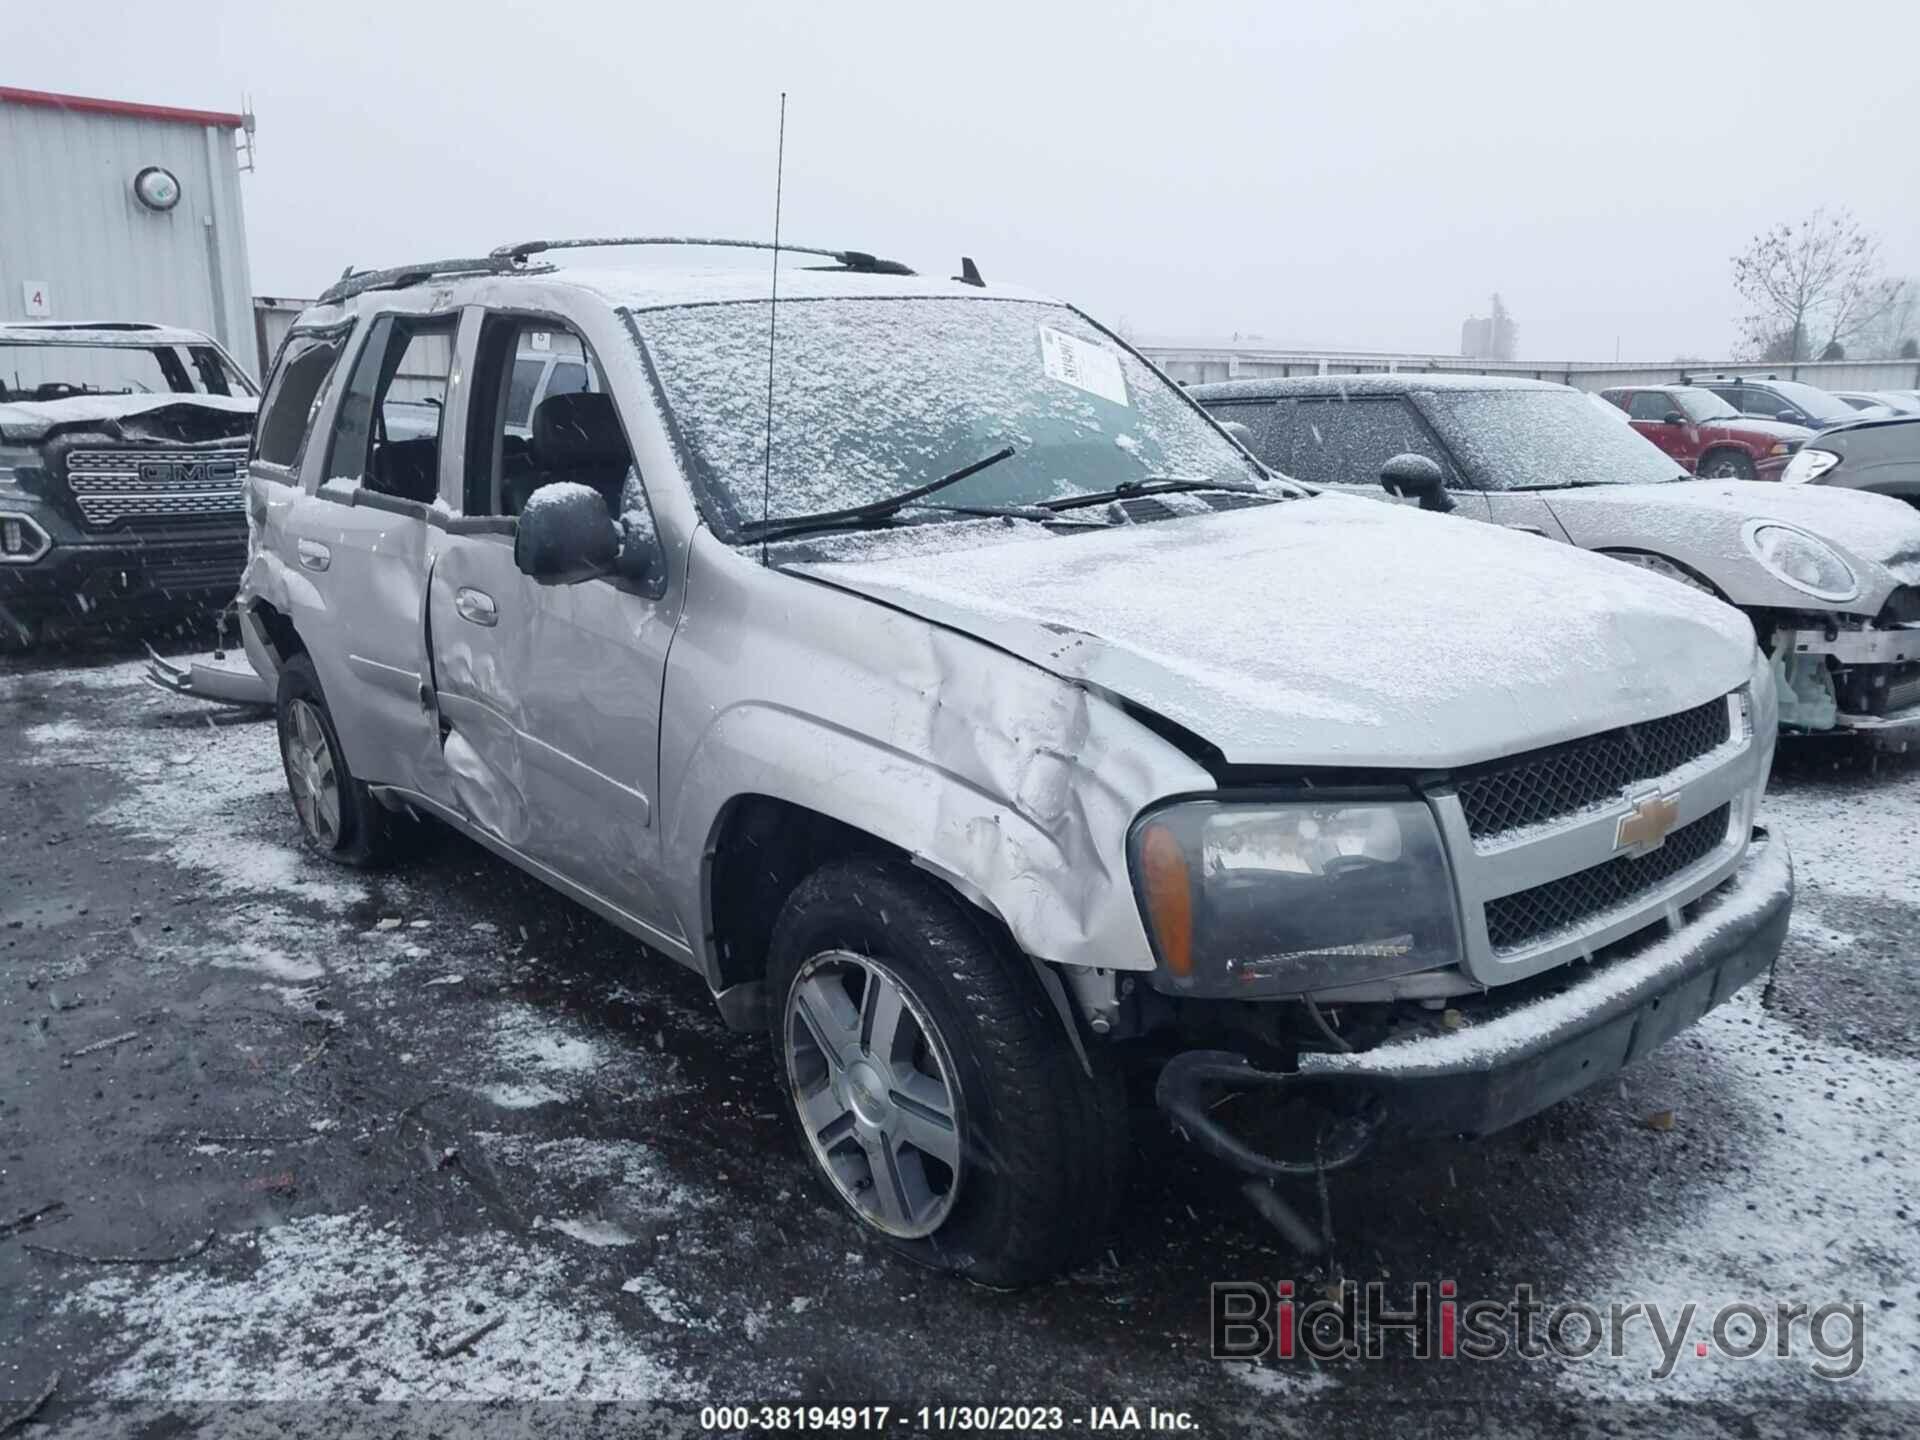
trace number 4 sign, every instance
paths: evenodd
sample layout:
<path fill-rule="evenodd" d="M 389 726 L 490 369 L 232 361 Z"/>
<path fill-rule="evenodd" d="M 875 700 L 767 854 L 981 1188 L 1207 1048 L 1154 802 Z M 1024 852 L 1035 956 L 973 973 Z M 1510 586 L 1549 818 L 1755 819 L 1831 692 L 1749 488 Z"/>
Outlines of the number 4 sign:
<path fill-rule="evenodd" d="M 43 281 L 29 280 L 22 283 L 25 316 L 29 318 L 46 318 L 51 316 L 51 305 L 48 287 Z"/>

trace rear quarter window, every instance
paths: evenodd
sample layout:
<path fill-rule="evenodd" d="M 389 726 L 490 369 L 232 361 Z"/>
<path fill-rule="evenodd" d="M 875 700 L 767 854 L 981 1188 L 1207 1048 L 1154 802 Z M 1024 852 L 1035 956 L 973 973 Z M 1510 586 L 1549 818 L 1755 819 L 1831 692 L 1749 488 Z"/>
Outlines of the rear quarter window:
<path fill-rule="evenodd" d="M 289 338 L 272 375 L 256 426 L 253 459 L 261 463 L 287 467 L 297 466 L 304 453 L 307 436 L 328 381 L 344 348 L 349 327 L 325 332 L 294 332 Z"/>

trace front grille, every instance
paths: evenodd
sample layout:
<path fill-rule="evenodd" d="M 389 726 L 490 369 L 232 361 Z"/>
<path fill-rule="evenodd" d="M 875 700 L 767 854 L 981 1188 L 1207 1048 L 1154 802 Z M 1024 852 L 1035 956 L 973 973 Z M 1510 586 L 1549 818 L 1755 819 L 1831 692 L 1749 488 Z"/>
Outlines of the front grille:
<path fill-rule="evenodd" d="M 215 449 L 75 450 L 66 455 L 66 482 L 88 528 L 105 529 L 127 519 L 225 516 L 243 513 L 247 450 L 243 447 Z"/>
<path fill-rule="evenodd" d="M 1916 705 L 1920 705 L 1920 673 L 1889 684 L 1884 691 L 1884 702 L 1879 713 L 1894 714 Z"/>
<path fill-rule="evenodd" d="M 1614 797 L 1636 783 L 1668 773 L 1726 743 L 1731 736 L 1729 706 L 1722 697 L 1688 711 L 1561 744 L 1462 772 L 1457 785 L 1471 836 L 1478 840 L 1580 811 Z"/>
<path fill-rule="evenodd" d="M 1487 902 L 1485 912 L 1489 941 L 1495 954 L 1517 950 L 1555 932 L 1575 927 L 1640 898 L 1709 856 L 1728 836 L 1731 806 L 1723 806 L 1672 833 L 1660 848 L 1640 857 L 1618 857 L 1581 872 Z"/>

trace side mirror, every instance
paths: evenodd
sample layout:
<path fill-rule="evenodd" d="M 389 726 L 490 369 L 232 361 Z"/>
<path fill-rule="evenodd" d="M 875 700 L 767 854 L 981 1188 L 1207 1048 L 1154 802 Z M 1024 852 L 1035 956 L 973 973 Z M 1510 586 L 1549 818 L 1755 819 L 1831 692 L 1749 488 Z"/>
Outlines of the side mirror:
<path fill-rule="evenodd" d="M 1795 410 L 1781 410 L 1773 417 L 1780 422 L 1789 423 L 1801 423 L 1801 418 Z"/>
<path fill-rule="evenodd" d="M 571 482 L 557 482 L 535 489 L 518 517 L 515 538 L 515 563 L 522 572 L 538 580 L 565 584 L 591 578 L 611 569 L 619 553 L 619 539 L 604 498 L 593 487 Z"/>
<path fill-rule="evenodd" d="M 1221 428 L 1239 444 L 1251 454 L 1254 444 L 1254 434 L 1250 427 L 1242 422 L 1233 420 L 1220 421 Z"/>
<path fill-rule="evenodd" d="M 1670 425 L 1683 426 L 1687 424 L 1687 418 L 1682 412 L 1675 410 L 1667 413 L 1664 417 L 1664 423 Z"/>
<path fill-rule="evenodd" d="M 1427 457 L 1411 453 L 1403 453 L 1390 458 L 1380 470 L 1381 485 L 1388 493 L 1396 496 L 1416 498 L 1421 509 L 1443 513 L 1453 511 L 1455 505 L 1445 486 L 1444 473 L 1436 462 Z"/>

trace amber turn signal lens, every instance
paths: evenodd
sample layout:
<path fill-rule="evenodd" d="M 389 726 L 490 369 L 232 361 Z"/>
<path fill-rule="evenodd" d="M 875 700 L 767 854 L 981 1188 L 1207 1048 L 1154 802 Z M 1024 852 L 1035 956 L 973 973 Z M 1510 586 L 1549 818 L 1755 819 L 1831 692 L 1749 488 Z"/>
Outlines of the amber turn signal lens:
<path fill-rule="evenodd" d="M 1162 961 L 1174 976 L 1184 979 L 1192 975 L 1193 893 L 1188 861 L 1178 840 L 1166 826 L 1152 824 L 1142 837 L 1141 856 L 1143 887 Z"/>

